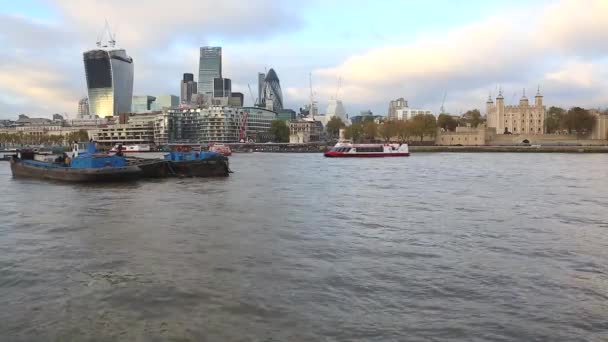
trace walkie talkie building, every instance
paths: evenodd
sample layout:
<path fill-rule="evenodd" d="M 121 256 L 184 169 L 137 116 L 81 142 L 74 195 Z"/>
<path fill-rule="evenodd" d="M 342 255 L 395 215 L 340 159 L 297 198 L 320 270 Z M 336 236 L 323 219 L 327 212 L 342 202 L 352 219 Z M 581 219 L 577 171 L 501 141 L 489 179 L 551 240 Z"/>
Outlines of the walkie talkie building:
<path fill-rule="evenodd" d="M 131 108 L 133 89 L 134 68 L 132 58 L 127 55 L 125 50 L 121 49 L 111 50 L 98 49 L 88 51 L 83 54 L 88 93 L 89 107 L 89 113 L 101 117 L 111 116 L 130 112 Z"/>

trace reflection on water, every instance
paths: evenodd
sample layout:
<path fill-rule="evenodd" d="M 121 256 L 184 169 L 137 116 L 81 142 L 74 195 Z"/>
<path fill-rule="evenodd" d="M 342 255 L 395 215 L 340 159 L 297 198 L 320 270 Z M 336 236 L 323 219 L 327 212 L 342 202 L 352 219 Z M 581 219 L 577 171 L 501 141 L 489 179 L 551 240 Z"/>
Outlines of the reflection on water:
<path fill-rule="evenodd" d="M 0 335 L 9 341 L 88 340 L 177 340 L 196 341 L 273 340 L 277 341 L 360 340 L 547 340 L 554 341 L 599 340 L 607 336 L 608 254 L 606 172 L 608 160 L 602 155 L 522 154 L 417 154 L 410 158 L 378 160 L 331 160 L 315 154 L 238 154 L 230 159 L 235 174 L 226 179 L 178 179 L 104 185 L 77 185 L 11 179 L 8 163 L 0 163 L 0 219 Z"/>

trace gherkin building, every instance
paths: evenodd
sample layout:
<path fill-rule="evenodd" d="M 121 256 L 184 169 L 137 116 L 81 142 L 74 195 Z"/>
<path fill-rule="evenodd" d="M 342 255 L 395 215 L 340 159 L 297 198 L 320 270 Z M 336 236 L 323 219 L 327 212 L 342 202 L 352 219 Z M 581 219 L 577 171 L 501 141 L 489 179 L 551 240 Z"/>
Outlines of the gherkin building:
<path fill-rule="evenodd" d="M 270 69 L 264 81 L 263 90 L 263 100 L 262 105 L 267 108 L 274 111 L 278 111 L 283 109 L 283 98 L 279 79 L 274 69 Z"/>

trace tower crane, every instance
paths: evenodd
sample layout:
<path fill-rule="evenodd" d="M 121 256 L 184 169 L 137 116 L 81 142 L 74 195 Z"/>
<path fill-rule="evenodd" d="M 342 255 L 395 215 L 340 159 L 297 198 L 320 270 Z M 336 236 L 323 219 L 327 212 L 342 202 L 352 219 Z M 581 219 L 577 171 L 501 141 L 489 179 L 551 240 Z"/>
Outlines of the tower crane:
<path fill-rule="evenodd" d="M 256 101 L 254 95 L 253 97 L 253 93 L 251 89 L 250 84 L 248 84 L 248 87 L 251 98 L 253 103 L 252 102 L 252 106 L 255 106 L 256 105 Z"/>
<path fill-rule="evenodd" d="M 444 114 L 445 112 L 445 107 L 444 107 L 447 95 L 447 90 L 445 93 L 444 91 L 444 95 L 440 109 L 440 114 Z"/>

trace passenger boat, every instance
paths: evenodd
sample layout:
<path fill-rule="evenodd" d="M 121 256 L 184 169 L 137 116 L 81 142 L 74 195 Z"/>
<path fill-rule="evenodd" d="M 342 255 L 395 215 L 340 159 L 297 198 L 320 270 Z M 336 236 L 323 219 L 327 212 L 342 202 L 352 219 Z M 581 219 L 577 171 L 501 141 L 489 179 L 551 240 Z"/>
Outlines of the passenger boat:
<path fill-rule="evenodd" d="M 356 144 L 339 142 L 329 151 L 324 153 L 324 157 L 402 157 L 409 156 L 408 144 Z"/>
<path fill-rule="evenodd" d="M 20 151 L 12 157 L 10 164 L 12 173 L 14 177 L 24 177 L 73 182 L 99 182 L 116 181 L 135 180 L 141 177 L 142 173 L 141 169 L 137 166 L 128 164 L 124 157 L 112 156 L 105 154 L 97 154 L 95 148 L 95 143 L 91 142 L 86 145 L 74 143 L 73 158 L 68 159 L 56 158 L 61 161 L 56 161 L 51 158 L 41 160 L 35 157 L 35 152 L 31 151 Z"/>
<path fill-rule="evenodd" d="M 216 152 L 221 154 L 225 156 L 231 156 L 232 152 L 229 146 L 222 144 L 216 143 L 213 143 L 209 144 L 208 149 L 211 152 Z"/>
<path fill-rule="evenodd" d="M 142 144 L 138 145 L 122 145 L 122 152 L 125 153 L 134 153 L 148 152 L 152 151 L 150 145 L 145 144 Z M 118 152 L 118 149 L 121 144 L 116 144 L 118 145 L 113 146 L 110 152 Z"/>
<path fill-rule="evenodd" d="M 178 148 L 178 151 L 174 151 L 164 155 L 165 160 L 169 161 L 169 165 L 172 173 L 180 176 L 193 177 L 225 177 L 229 175 L 230 171 L 227 157 L 217 152 L 200 152 L 192 151 L 182 148 Z"/>

